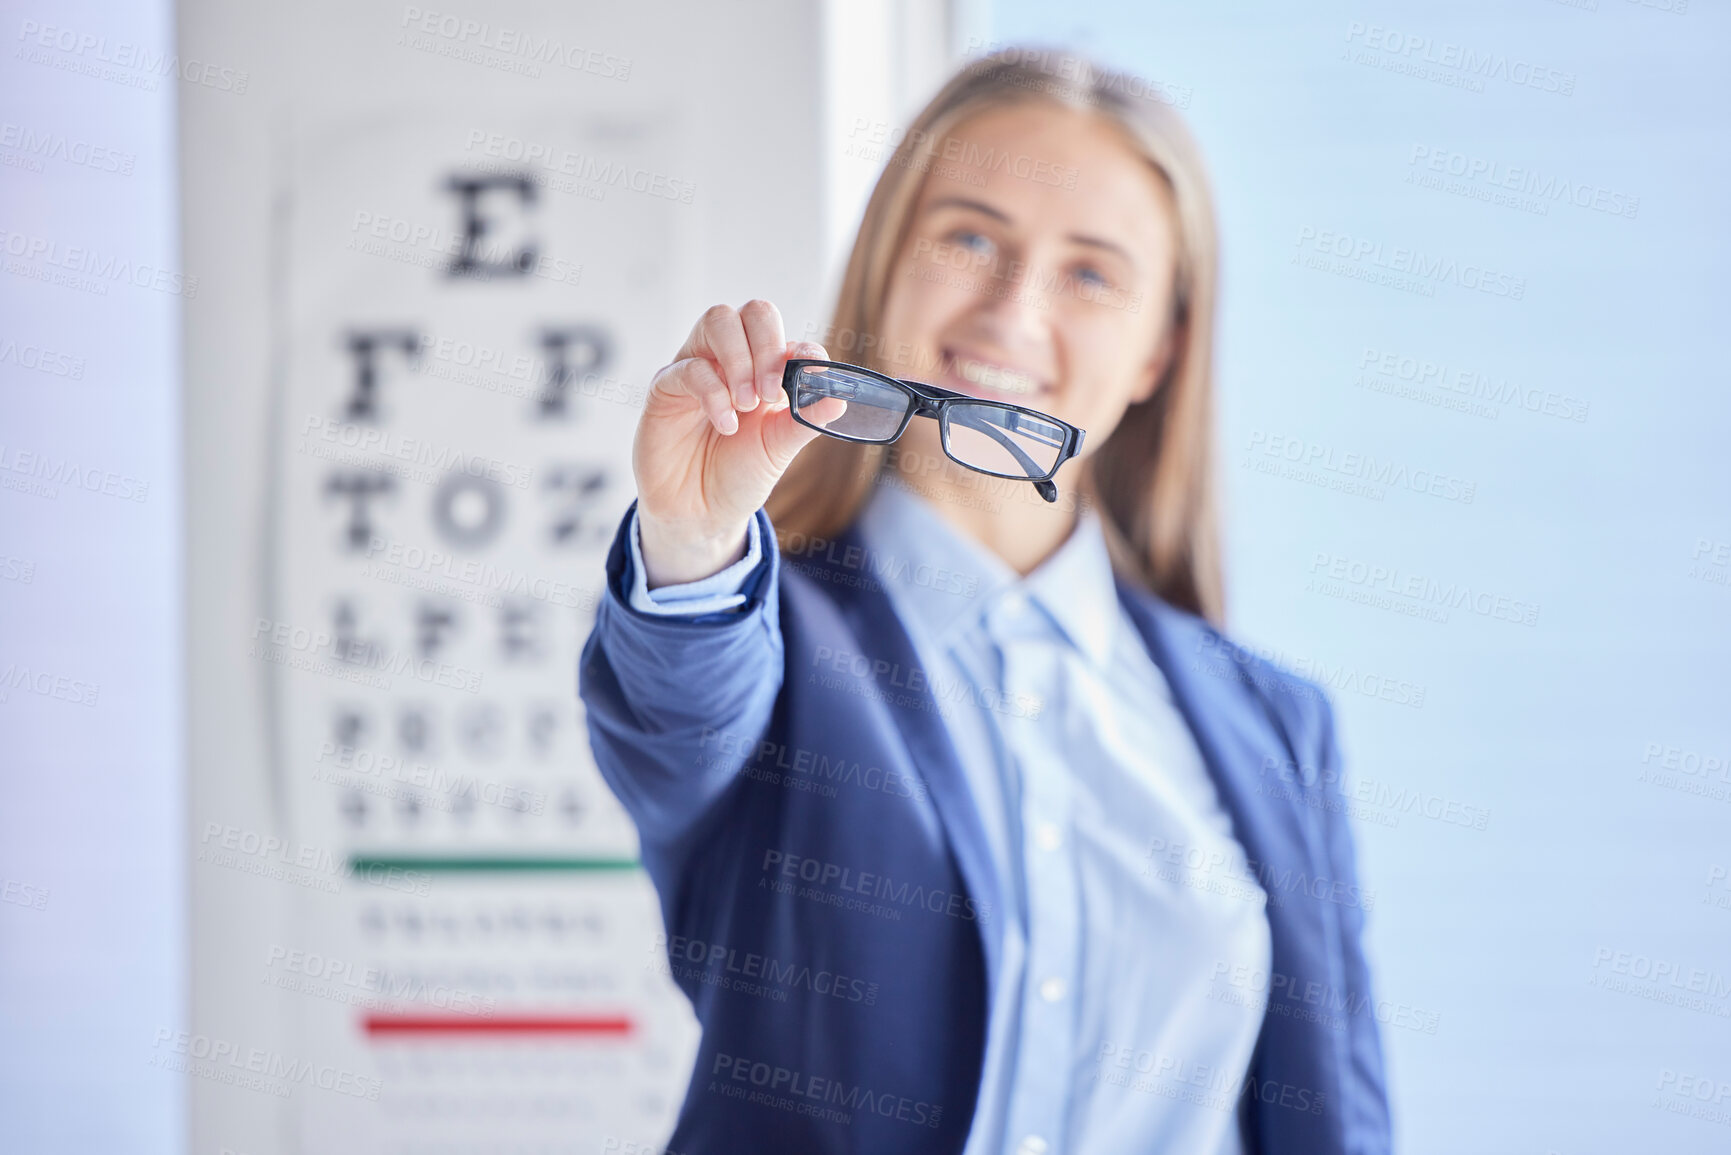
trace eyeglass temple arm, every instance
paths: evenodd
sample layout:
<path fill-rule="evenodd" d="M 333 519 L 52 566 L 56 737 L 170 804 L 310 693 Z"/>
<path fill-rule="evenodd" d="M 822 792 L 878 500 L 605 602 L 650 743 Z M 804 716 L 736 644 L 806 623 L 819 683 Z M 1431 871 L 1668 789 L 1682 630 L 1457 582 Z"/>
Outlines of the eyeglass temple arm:
<path fill-rule="evenodd" d="M 928 399 L 951 399 L 961 401 L 978 401 L 979 399 L 967 394 L 934 386 L 921 382 L 897 379 L 901 384 L 911 387 L 917 393 Z M 1075 429 L 1075 442 L 1071 449 L 1072 453 L 1080 449 L 1085 434 L 1085 430 Z"/>
<path fill-rule="evenodd" d="M 971 421 L 966 411 L 959 417 L 952 411 L 952 420 L 958 420 L 968 427 L 987 434 L 995 439 L 1016 458 L 1017 462 L 1031 475 L 1041 472 L 1031 457 L 1010 439 L 1006 433 L 988 421 L 975 417 Z M 975 400 L 967 395 L 924 384 L 906 381 L 902 384 L 917 385 L 919 393 L 934 393 L 940 396 L 966 400 Z M 1042 497 L 1049 502 L 1056 502 L 1057 491 L 1054 483 L 1048 479 L 1035 481 L 1030 479 Z M 865 403 L 878 408 L 893 408 L 888 402 L 880 404 L 875 398 L 869 396 L 850 398 L 850 403 Z"/>
<path fill-rule="evenodd" d="M 1041 472 L 1031 457 L 1023 450 L 1009 439 L 1007 435 L 989 422 L 976 423 L 969 421 L 965 412 L 961 418 L 962 424 L 994 437 L 1013 455 L 1028 473 L 1033 474 Z M 1030 479 L 1039 494 L 1050 503 L 1055 503 L 1057 498 L 1057 490 L 1055 485 L 1050 479 L 1038 480 Z M 956 415 L 952 413 L 952 420 L 956 420 Z"/>

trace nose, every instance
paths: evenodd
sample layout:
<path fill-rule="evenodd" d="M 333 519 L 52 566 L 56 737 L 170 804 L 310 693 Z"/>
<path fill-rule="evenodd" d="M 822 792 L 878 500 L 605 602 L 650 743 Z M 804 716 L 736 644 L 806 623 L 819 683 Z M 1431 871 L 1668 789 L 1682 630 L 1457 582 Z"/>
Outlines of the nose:
<path fill-rule="evenodd" d="M 1038 267 L 1024 262 L 1013 261 L 979 287 L 980 301 L 978 316 L 986 337 L 1008 352 L 1042 353 L 1050 343 L 1052 318 L 1051 301 L 1045 287 L 1049 282 Z"/>

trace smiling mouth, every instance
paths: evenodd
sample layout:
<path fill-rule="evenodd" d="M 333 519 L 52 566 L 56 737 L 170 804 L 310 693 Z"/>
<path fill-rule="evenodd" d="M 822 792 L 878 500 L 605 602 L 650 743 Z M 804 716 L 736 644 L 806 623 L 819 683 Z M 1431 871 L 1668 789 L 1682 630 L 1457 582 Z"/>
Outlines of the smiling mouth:
<path fill-rule="evenodd" d="M 1010 367 L 965 356 L 946 350 L 945 355 L 949 370 L 958 378 L 981 389 L 1005 397 L 1028 398 L 1047 390 L 1038 378 Z"/>

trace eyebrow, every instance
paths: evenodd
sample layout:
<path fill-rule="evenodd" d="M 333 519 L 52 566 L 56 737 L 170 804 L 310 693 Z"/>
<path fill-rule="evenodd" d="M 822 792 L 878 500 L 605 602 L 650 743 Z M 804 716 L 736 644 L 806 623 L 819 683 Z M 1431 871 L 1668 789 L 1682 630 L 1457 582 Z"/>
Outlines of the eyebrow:
<path fill-rule="evenodd" d="M 926 209 L 927 213 L 941 208 L 952 207 L 971 209 L 1007 225 L 1013 225 L 1015 221 L 1002 211 L 983 202 L 970 198 L 954 196 L 945 196 L 930 202 Z M 1097 236 L 1073 233 L 1064 238 L 1071 242 L 1116 253 L 1134 268 L 1139 264 L 1124 247 L 1116 242 Z"/>

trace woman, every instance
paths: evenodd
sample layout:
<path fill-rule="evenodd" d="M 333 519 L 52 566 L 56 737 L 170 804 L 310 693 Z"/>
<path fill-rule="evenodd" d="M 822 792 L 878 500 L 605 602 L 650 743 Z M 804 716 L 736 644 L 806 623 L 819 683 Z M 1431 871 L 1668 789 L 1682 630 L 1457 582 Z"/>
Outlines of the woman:
<path fill-rule="evenodd" d="M 609 590 L 583 654 L 579 683 L 599 769 L 634 818 L 663 909 L 672 971 L 704 1027 L 699 1057 L 669 1151 L 1050 1153 L 1385 1151 L 1390 1132 L 1346 819 L 1316 785 L 1338 768 L 1330 711 L 1319 690 L 1224 641 L 1211 478 L 1212 211 L 1199 159 L 1168 108 L 1131 96 L 1124 78 L 1007 53 L 971 64 L 931 101 L 888 163 L 865 213 L 829 334 L 838 360 L 1047 413 L 1087 430 L 1082 451 L 1056 474 L 1061 500 L 962 468 L 944 456 L 935 421 L 917 417 L 890 448 L 837 441 L 793 420 L 780 380 L 789 357 L 832 358 L 821 345 L 788 341 L 773 304 L 712 307 L 654 382 L 633 447 L 638 496 L 607 560 Z"/>

